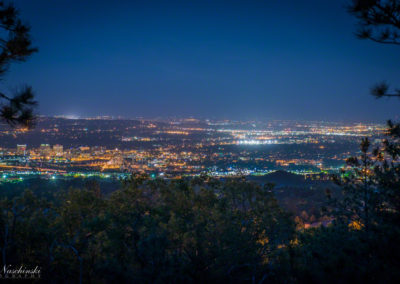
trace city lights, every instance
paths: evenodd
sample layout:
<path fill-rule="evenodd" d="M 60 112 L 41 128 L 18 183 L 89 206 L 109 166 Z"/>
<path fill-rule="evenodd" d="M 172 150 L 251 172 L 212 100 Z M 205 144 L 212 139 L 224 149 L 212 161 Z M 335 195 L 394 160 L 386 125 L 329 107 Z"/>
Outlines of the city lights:
<path fill-rule="evenodd" d="M 104 178 L 110 178 L 135 172 L 147 173 L 153 177 L 173 178 L 179 176 L 194 176 L 205 173 L 215 176 L 250 175 L 261 175 L 280 169 L 301 174 L 316 174 L 326 172 L 337 172 L 345 163 L 345 159 L 358 150 L 359 136 L 370 136 L 379 143 L 379 133 L 383 133 L 384 127 L 380 125 L 368 124 L 359 124 L 351 125 L 325 122 L 272 121 L 266 122 L 240 121 L 222 121 L 186 119 L 157 122 L 153 121 L 125 121 L 121 126 L 120 121 L 109 118 L 94 118 L 75 120 L 63 118 L 42 118 L 37 128 L 29 133 L 35 140 L 44 142 L 32 146 L 27 139 L 24 144 L 19 143 L 11 144 L 14 140 L 27 133 L 16 130 L 0 129 L 0 137 L 14 146 L 0 150 L 0 170 L 3 174 L 2 180 L 11 182 L 20 181 L 19 177 L 40 176 L 51 179 L 98 176 Z M 336 150 L 331 154 L 330 148 L 343 144 L 343 150 Z M 78 137 L 85 137 L 90 144 L 82 145 Z M 69 141 L 63 145 L 60 141 Z"/>

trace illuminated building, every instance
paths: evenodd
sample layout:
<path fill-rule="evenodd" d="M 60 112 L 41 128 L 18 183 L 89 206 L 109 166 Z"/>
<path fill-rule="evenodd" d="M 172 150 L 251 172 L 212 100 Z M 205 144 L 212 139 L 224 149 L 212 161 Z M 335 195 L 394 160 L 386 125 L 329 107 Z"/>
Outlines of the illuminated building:
<path fill-rule="evenodd" d="M 63 154 L 63 146 L 58 144 L 54 145 L 53 146 L 53 154 L 56 156 L 62 156 Z"/>
<path fill-rule="evenodd" d="M 26 151 L 27 145 L 25 144 L 19 144 L 17 145 L 17 149 L 16 153 L 17 155 L 21 155 L 25 156 L 26 155 Z"/>
<path fill-rule="evenodd" d="M 49 144 L 41 144 L 40 147 L 39 151 L 41 156 L 44 157 L 45 157 L 49 156 L 51 152 L 51 148 Z"/>

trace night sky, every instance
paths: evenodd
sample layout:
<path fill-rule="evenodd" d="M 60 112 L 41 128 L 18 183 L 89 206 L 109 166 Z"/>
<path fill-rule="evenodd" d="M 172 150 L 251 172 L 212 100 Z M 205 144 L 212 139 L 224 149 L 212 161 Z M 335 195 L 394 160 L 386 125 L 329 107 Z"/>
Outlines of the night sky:
<path fill-rule="evenodd" d="M 245 119 L 286 119 L 384 122 L 388 118 L 398 118 L 400 100 L 376 99 L 369 95 L 369 89 L 375 82 L 384 80 L 400 87 L 399 77 L 400 47 L 379 44 L 357 39 L 354 35 L 357 21 L 345 11 L 345 0 L 241 1 L 171 1 L 128 1 L 16 0 L 15 4 L 20 10 L 22 18 L 31 25 L 34 43 L 40 50 L 25 63 L 13 65 L 2 85 L 3 90 L 11 90 L 21 83 L 34 86 L 40 105 L 39 114 L 52 115 L 57 114 L 87 116 L 108 115 L 131 117 L 185 117 Z"/>

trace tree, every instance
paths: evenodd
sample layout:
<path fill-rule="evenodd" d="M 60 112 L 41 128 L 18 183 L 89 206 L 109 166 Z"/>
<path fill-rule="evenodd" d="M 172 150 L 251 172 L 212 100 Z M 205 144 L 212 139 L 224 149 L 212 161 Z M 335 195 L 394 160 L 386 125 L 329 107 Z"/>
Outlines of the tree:
<path fill-rule="evenodd" d="M 360 157 L 349 157 L 346 162 L 350 169 L 346 172 L 342 172 L 343 177 L 337 179 L 336 181 L 343 189 L 343 196 L 335 200 L 333 207 L 337 210 L 334 213 L 336 221 L 359 229 L 362 227 L 368 232 L 375 214 L 379 209 L 379 203 L 378 201 L 379 191 L 376 186 L 375 180 L 373 176 L 373 168 L 377 166 L 376 161 L 369 152 L 370 143 L 367 137 L 362 140 L 360 149 L 361 153 Z"/>
<path fill-rule="evenodd" d="M 368 39 L 378 43 L 400 45 L 400 0 L 353 0 L 348 8 L 349 12 L 359 20 L 359 29 L 355 34 L 361 39 Z M 376 98 L 387 97 L 396 97 L 400 98 L 400 89 L 397 89 L 392 92 L 389 91 L 389 85 L 385 82 L 381 82 L 371 88 L 371 92 Z"/>
<path fill-rule="evenodd" d="M 32 46 L 30 35 L 30 28 L 25 24 L 23 24 L 15 7 L 11 4 L 7 4 L 3 1 L 0 1 L 0 28 L 2 37 L 0 37 L 0 78 L 5 75 L 12 63 L 25 61 L 30 55 L 38 50 Z M 34 116 L 33 111 L 37 103 L 34 99 L 33 89 L 29 86 L 24 86 L 10 96 L 0 92 L 0 118 L 10 125 L 15 127 L 19 125 L 27 127 L 32 127 L 34 122 Z"/>
<path fill-rule="evenodd" d="M 400 246 L 398 242 L 400 234 L 400 125 L 389 121 L 387 135 L 380 145 L 371 150 L 371 144 L 367 137 L 362 139 L 360 147 L 361 153 L 359 157 L 350 157 L 347 161 L 348 166 L 337 180 L 342 189 L 342 196 L 336 199 L 330 208 L 334 221 L 332 226 L 319 228 L 307 231 L 299 235 L 299 244 L 295 249 L 295 266 L 296 279 L 301 282 L 327 283 L 334 282 L 346 283 L 371 282 L 397 283 L 400 281 L 399 264 Z M 362 39 L 368 39 L 378 43 L 400 45 L 400 0 L 353 0 L 349 6 L 349 11 L 359 19 L 359 29 L 356 35 Z M 387 97 L 400 97 L 400 91 L 389 92 L 389 86 L 385 83 L 380 83 L 372 88 L 372 93 L 376 98 Z"/>
<path fill-rule="evenodd" d="M 388 120 L 387 138 L 383 140 L 381 147 L 374 150 L 375 162 L 373 178 L 381 197 L 385 198 L 381 202 L 386 207 L 380 210 L 381 215 L 384 214 L 398 217 L 400 214 L 400 194 L 399 190 L 400 182 L 400 169 L 399 165 L 400 153 L 400 124 Z M 378 43 L 400 45 L 400 0 L 353 0 L 348 8 L 350 13 L 354 15 L 359 21 L 359 29 L 356 35 L 362 39 L 368 39 Z M 372 94 L 377 98 L 386 97 L 396 97 L 400 98 L 400 90 L 398 89 L 392 92 L 389 91 L 389 86 L 385 81 L 374 86 L 371 90 Z"/>
<path fill-rule="evenodd" d="M 209 282 L 274 280 L 274 272 L 279 266 L 279 258 L 290 241 L 294 232 L 294 225 L 289 214 L 282 211 L 273 195 L 269 186 L 263 187 L 239 179 L 222 182 L 204 177 L 188 180 L 167 181 L 163 180 L 151 180 L 143 176 L 134 176 L 124 184 L 124 189 L 111 194 L 108 211 L 111 225 L 106 234 L 108 240 L 104 249 L 109 264 L 104 268 L 108 275 L 125 281 L 141 282 L 145 281 L 154 282 Z"/>
<path fill-rule="evenodd" d="M 287 257 L 286 250 L 294 236 L 295 230 L 291 215 L 282 210 L 274 196 L 270 185 L 262 186 L 239 179 L 221 181 L 203 177 L 186 180 L 167 180 L 151 179 L 142 175 L 135 175 L 124 183 L 123 188 L 107 196 L 99 195 L 95 186 L 86 185 L 84 189 L 72 189 L 67 192 L 59 192 L 55 197 L 51 194 L 40 197 L 29 191 L 13 198 L 5 198 L 0 201 L 0 263 L 15 265 L 22 263 L 40 266 L 43 272 L 42 280 L 46 281 L 83 283 L 90 282 L 98 283 L 131 282 L 159 283 L 226 282 L 275 282 L 286 277 L 287 265 L 281 261 Z"/>
<path fill-rule="evenodd" d="M 293 264 L 294 278 L 301 283 L 373 283 L 377 282 L 390 283 L 396 283 L 400 281 L 399 265 L 400 246 L 398 241 L 400 234 L 400 125 L 389 121 L 388 126 L 387 136 L 380 145 L 373 149 L 369 140 L 365 138 L 361 141 L 359 157 L 350 157 L 347 161 L 347 166 L 336 180 L 341 187 L 343 194 L 339 197 L 329 199 L 334 200 L 328 208 L 334 220 L 332 225 L 304 231 L 298 234 L 298 245 L 293 247 Z M 353 0 L 349 6 L 349 12 L 359 19 L 359 29 L 356 34 L 360 39 L 368 39 L 378 43 L 400 45 L 400 0 Z M 384 82 L 376 85 L 372 88 L 372 93 L 376 98 L 387 97 L 400 97 L 400 91 L 390 92 L 388 84 Z"/>

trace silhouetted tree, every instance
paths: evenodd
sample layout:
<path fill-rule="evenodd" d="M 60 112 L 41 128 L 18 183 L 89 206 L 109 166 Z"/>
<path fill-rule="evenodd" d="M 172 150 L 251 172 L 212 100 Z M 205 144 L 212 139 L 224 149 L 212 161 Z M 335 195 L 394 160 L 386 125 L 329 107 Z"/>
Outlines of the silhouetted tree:
<path fill-rule="evenodd" d="M 362 39 L 368 39 L 378 43 L 400 45 L 400 0 L 353 0 L 349 7 L 349 12 L 359 19 L 359 30 L 356 35 Z M 379 212 L 394 213 L 398 216 L 400 212 L 400 189 L 400 169 L 399 165 L 400 153 L 400 124 L 389 120 L 387 123 L 388 127 L 387 136 L 380 147 L 374 150 L 375 162 L 373 177 L 375 183 L 380 192 L 380 196 L 384 196 L 385 209 Z M 396 97 L 400 98 L 400 90 L 398 89 L 393 92 L 389 92 L 389 86 L 385 81 L 376 85 L 372 89 L 372 93 L 376 98 L 387 97 Z"/>
<path fill-rule="evenodd" d="M 15 7 L 11 4 L 7 4 L 3 1 L 0 1 L 0 28 L 1 32 L 0 43 L 0 78 L 7 72 L 11 63 L 16 62 L 23 62 L 33 53 L 38 50 L 32 46 L 30 35 L 30 28 L 25 24 L 23 24 Z M 0 92 L 0 118 L 12 126 L 16 126 L 21 125 L 27 127 L 32 127 L 34 120 L 33 108 L 38 104 L 34 99 L 34 95 L 31 87 L 26 86 L 16 91 L 14 94 L 8 95 Z"/>
<path fill-rule="evenodd" d="M 336 200 L 334 206 L 337 211 L 335 215 L 336 222 L 341 222 L 346 225 L 348 224 L 359 229 L 362 227 L 368 232 L 375 215 L 380 209 L 378 198 L 379 194 L 373 174 L 373 170 L 377 165 L 370 152 L 370 143 L 368 138 L 363 138 L 361 144 L 361 157 L 349 157 L 346 162 L 350 169 L 346 176 L 337 180 L 337 183 L 343 187 L 343 197 Z"/>
<path fill-rule="evenodd" d="M 361 153 L 359 157 L 350 157 L 347 161 L 347 168 L 343 170 L 342 175 L 337 177 L 337 183 L 342 187 L 342 196 L 334 198 L 328 209 L 334 219 L 331 225 L 302 231 L 298 234 L 296 245 L 292 246 L 292 259 L 293 277 L 299 283 L 398 283 L 400 279 L 400 246 L 398 240 L 400 236 L 400 125 L 389 121 L 387 136 L 382 144 L 371 150 L 371 144 L 368 138 L 362 139 L 360 147 Z M 362 39 L 369 39 L 378 43 L 400 45 L 400 0 L 352 0 L 348 10 L 359 19 L 359 29 L 356 35 Z M 387 97 L 400 97 L 400 91 L 389 92 L 389 86 L 386 82 L 375 85 L 372 89 L 372 93 L 376 98 Z"/>
<path fill-rule="evenodd" d="M 355 34 L 361 39 L 368 39 L 378 43 L 400 45 L 400 0 L 353 0 L 348 8 L 350 13 L 354 15 L 359 21 L 359 29 Z M 381 82 L 372 87 L 371 90 L 372 95 L 378 98 L 385 97 L 400 97 L 400 90 L 397 89 L 392 92 L 389 91 L 389 85 L 385 82 Z"/>

